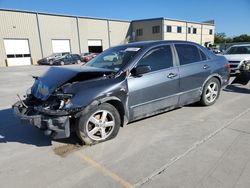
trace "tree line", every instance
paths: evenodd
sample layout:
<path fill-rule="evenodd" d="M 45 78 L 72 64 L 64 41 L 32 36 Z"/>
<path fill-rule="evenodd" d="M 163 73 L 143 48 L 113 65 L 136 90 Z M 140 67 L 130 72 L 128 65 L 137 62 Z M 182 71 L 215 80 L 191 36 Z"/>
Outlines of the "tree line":
<path fill-rule="evenodd" d="M 238 36 L 232 37 L 227 37 L 225 33 L 215 33 L 215 37 L 214 42 L 215 44 L 224 43 L 242 42 L 250 42 L 250 35 L 244 34 Z"/>

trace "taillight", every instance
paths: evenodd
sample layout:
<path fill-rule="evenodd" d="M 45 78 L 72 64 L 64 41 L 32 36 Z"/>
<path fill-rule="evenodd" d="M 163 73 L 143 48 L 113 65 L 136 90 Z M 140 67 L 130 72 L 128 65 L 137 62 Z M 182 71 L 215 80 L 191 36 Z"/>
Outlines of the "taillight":
<path fill-rule="evenodd" d="M 227 62 L 226 67 L 229 71 L 230 69 L 230 64 L 228 63 Z"/>

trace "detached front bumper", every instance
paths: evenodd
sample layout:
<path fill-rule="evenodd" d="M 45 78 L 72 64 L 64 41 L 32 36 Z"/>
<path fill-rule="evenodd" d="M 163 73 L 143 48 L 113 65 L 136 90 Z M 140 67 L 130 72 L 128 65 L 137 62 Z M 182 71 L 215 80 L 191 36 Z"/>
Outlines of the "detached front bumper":
<path fill-rule="evenodd" d="M 52 136 L 52 138 L 57 139 L 62 138 L 66 138 L 70 136 L 70 125 L 69 116 L 52 116 L 35 113 L 30 109 L 25 107 L 21 102 L 16 102 L 12 107 L 14 111 L 14 114 L 20 119 L 22 123 L 29 124 L 30 124 L 44 131 L 45 134 L 48 135 Z"/>

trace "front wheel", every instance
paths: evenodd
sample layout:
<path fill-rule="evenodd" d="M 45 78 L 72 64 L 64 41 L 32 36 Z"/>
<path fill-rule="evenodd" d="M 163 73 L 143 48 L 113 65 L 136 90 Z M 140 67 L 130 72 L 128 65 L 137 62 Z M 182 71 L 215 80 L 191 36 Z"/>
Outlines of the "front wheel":
<path fill-rule="evenodd" d="M 118 112 L 116 108 L 112 105 L 107 103 L 104 103 L 100 105 L 83 113 L 79 119 L 78 125 L 77 132 L 78 137 L 87 145 L 90 145 L 101 142 L 106 141 L 113 138 L 118 134 L 121 122 L 119 113 Z"/>
<path fill-rule="evenodd" d="M 53 65 L 53 60 L 49 60 L 49 65 Z"/>
<path fill-rule="evenodd" d="M 200 104 L 204 106 L 209 106 L 215 103 L 218 98 L 220 94 L 220 83 L 218 79 L 216 78 L 210 78 L 212 79 L 208 80 L 203 89 L 202 95 L 201 97 Z"/>

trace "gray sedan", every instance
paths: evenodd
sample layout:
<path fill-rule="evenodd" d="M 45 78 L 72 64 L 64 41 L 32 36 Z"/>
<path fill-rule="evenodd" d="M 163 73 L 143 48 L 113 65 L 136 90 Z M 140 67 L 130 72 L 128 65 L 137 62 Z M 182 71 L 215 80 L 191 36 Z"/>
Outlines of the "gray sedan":
<path fill-rule="evenodd" d="M 17 115 L 23 120 L 30 123 L 43 130 L 45 134 L 50 135 L 55 138 L 60 138 L 69 137 L 72 131 L 76 131 L 80 139 L 87 144 L 92 144 L 108 140 L 115 137 L 118 133 L 120 127 L 127 123 L 179 107 L 192 103 L 198 102 L 202 105 L 207 106 L 214 104 L 219 97 L 221 88 L 229 83 L 229 68 L 227 60 L 222 56 L 217 56 L 208 50 L 198 44 L 184 41 L 150 41 L 144 42 L 132 43 L 111 48 L 105 51 L 89 62 L 80 68 L 63 68 L 53 67 L 41 77 L 36 77 L 30 93 L 25 99 L 16 103 L 13 107 Z"/>

